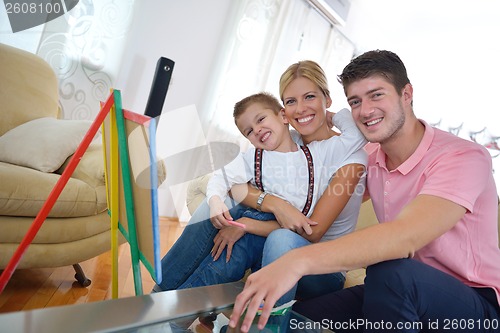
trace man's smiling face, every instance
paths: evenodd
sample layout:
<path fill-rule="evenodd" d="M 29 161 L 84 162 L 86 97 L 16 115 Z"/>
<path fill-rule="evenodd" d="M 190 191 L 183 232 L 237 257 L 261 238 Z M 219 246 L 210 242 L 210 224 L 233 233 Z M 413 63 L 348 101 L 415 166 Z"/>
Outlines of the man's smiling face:
<path fill-rule="evenodd" d="M 347 88 L 347 98 L 348 102 L 351 107 L 353 117 L 359 129 L 369 142 L 374 142 L 385 143 L 395 137 L 405 122 L 405 115 L 402 98 L 395 89 L 384 77 L 377 75 L 356 81 L 350 84 Z"/>

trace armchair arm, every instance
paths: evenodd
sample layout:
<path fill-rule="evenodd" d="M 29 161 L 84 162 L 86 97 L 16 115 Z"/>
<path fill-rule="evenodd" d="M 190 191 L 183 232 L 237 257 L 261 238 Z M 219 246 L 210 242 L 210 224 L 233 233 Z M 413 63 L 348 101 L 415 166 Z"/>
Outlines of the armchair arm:
<path fill-rule="evenodd" d="M 190 182 L 187 188 L 186 199 L 186 203 L 190 214 L 193 214 L 196 209 L 200 204 L 204 200 L 206 200 L 206 192 L 208 181 L 212 175 L 211 173 L 206 175 L 202 176 L 191 181 Z"/>
<path fill-rule="evenodd" d="M 89 147 L 78 164 L 77 168 L 76 168 L 71 177 L 82 181 L 88 184 L 93 187 L 103 186 L 105 185 L 104 166 L 104 160 L 102 148 L 102 144 L 99 142 L 93 142 Z M 64 171 L 68 164 L 72 156 L 70 156 L 60 168 L 55 172 L 60 174 Z"/>

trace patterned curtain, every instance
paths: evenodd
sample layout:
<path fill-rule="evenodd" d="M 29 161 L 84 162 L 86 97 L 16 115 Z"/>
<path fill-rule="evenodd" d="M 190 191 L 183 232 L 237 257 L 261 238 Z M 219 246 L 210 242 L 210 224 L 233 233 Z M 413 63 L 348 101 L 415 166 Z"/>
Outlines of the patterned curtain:
<path fill-rule="evenodd" d="M 60 101 L 63 113 L 62 117 L 66 119 L 94 119 L 99 110 L 99 103 L 107 98 L 117 76 L 120 65 L 120 60 L 133 12 L 134 0 L 81 0 L 76 7 L 62 16 L 45 24 L 36 53 L 46 60 L 55 71 L 58 77 L 60 86 Z"/>

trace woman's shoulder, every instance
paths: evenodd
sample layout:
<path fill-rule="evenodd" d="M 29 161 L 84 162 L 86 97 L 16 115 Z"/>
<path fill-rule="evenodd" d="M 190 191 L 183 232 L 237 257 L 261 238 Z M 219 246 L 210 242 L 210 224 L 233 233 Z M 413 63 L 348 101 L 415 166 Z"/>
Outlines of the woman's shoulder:
<path fill-rule="evenodd" d="M 292 129 L 290 130 L 290 134 L 291 136 L 293 141 L 299 145 L 303 145 L 303 143 L 301 135 L 296 130 Z"/>

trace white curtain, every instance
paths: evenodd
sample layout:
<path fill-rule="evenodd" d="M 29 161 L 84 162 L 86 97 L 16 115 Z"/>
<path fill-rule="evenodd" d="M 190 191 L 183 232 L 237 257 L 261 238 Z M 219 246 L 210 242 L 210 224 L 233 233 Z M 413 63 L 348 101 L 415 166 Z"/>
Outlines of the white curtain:
<path fill-rule="evenodd" d="M 208 89 L 203 107 L 206 125 L 208 125 L 207 140 L 227 140 L 238 141 L 243 151 L 249 144 L 241 135 L 234 124 L 232 113 L 235 102 L 248 95 L 265 90 L 278 96 L 279 75 L 290 65 L 300 60 L 310 59 L 319 63 L 327 73 L 334 102 L 333 110 L 346 106 L 345 98 L 340 86 L 335 79 L 354 54 L 354 44 L 305 0 L 242 0 L 234 3 L 226 29 L 225 44 L 221 47 L 219 56 L 213 72 L 213 86 Z"/>

